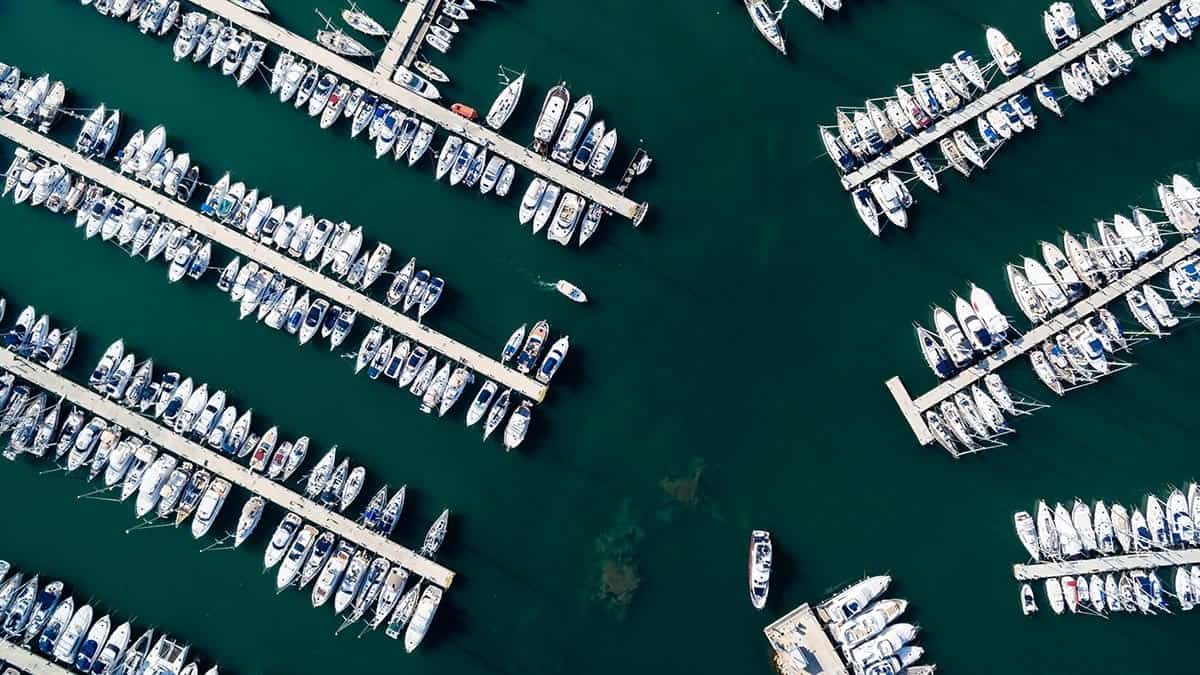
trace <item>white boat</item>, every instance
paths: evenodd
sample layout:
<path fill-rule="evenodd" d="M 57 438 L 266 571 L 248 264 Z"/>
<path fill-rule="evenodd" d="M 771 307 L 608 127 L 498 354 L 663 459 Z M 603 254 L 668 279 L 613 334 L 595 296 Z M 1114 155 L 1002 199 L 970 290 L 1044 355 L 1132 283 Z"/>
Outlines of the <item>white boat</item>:
<path fill-rule="evenodd" d="M 378 22 L 361 10 L 355 4 L 351 3 L 351 8 L 341 10 L 341 16 L 346 23 L 353 28 L 366 35 L 376 37 L 383 37 L 388 35 L 388 31 Z"/>
<path fill-rule="evenodd" d="M 840 591 L 819 606 L 819 610 L 828 617 L 831 624 L 842 624 L 864 612 L 881 595 L 887 590 L 892 580 L 890 576 L 880 575 L 866 578 Z"/>
<path fill-rule="evenodd" d="M 782 54 L 787 54 L 786 46 L 779 27 L 779 14 L 771 11 L 764 0 L 743 0 L 747 11 L 760 34 L 770 44 Z"/>
<path fill-rule="evenodd" d="M 528 401 L 523 401 L 509 419 L 504 432 L 504 445 L 507 452 L 518 447 L 524 440 L 531 422 L 532 404 Z"/>
<path fill-rule="evenodd" d="M 748 575 L 751 601 L 753 606 L 760 610 L 764 608 L 768 597 L 772 560 L 772 545 L 770 533 L 763 530 L 753 530 L 750 534 Z"/>
<path fill-rule="evenodd" d="M 419 74 L 401 65 L 396 68 L 391 78 L 393 82 L 424 98 L 431 100 L 438 100 L 441 96 L 440 92 L 434 84 Z"/>
<path fill-rule="evenodd" d="M 319 30 L 316 36 L 317 42 L 328 49 L 343 56 L 352 57 L 372 57 L 373 52 L 340 30 L 334 30 Z"/>
<path fill-rule="evenodd" d="M 558 129 L 566 113 L 570 100 L 570 95 L 564 83 L 560 83 L 548 92 L 541 111 L 535 125 L 533 146 L 535 151 L 544 155 L 549 149 L 550 143 Z"/>
<path fill-rule="evenodd" d="M 410 653 L 416 649 L 426 634 L 441 600 L 443 592 L 441 588 L 431 584 L 425 588 L 416 607 L 415 611 L 406 631 L 404 641 L 406 651 Z"/>
<path fill-rule="evenodd" d="M 986 30 L 986 38 L 989 49 L 999 68 L 1006 76 L 1011 77 L 1017 73 L 1020 67 L 1021 54 L 1004 35 L 997 28 L 989 27 Z"/>
<path fill-rule="evenodd" d="M 493 102 L 485 118 L 487 125 L 493 129 L 499 130 L 511 116 L 521 96 L 526 75 L 523 73 L 507 84 L 497 96 Z"/>

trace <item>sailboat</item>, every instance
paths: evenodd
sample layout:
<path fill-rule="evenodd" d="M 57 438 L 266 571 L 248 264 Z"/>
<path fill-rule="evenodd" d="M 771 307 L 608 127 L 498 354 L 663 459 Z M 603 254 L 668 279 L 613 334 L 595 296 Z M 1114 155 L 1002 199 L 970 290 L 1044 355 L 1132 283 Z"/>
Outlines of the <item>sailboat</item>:
<path fill-rule="evenodd" d="M 347 35 L 339 29 L 333 29 L 329 20 L 318 12 L 317 13 L 326 23 L 326 29 L 317 31 L 316 39 L 321 45 L 334 52 L 347 57 L 367 57 L 372 56 L 373 52 L 354 39 Z"/>
<path fill-rule="evenodd" d="M 510 117 L 520 99 L 526 74 L 522 73 L 520 76 L 508 83 L 498 95 L 492 104 L 485 118 L 486 123 L 493 129 L 499 130 Z"/>
<path fill-rule="evenodd" d="M 764 0 L 743 0 L 747 11 L 760 34 L 776 49 L 782 54 L 786 55 L 787 51 L 784 40 L 778 26 L 779 19 L 787 5 L 786 3 L 779 13 L 772 13 Z"/>
<path fill-rule="evenodd" d="M 355 3 L 351 2 L 349 8 L 341 10 L 341 15 L 344 21 L 353 28 L 366 35 L 380 37 L 388 35 L 387 31 L 374 19 L 361 10 Z"/>

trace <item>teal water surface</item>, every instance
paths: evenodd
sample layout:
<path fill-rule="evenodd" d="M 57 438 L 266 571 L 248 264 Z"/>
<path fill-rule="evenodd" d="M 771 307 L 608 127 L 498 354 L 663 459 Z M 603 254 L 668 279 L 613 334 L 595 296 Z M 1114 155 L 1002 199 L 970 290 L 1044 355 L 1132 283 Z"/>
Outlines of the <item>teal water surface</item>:
<path fill-rule="evenodd" d="M 497 65 L 529 72 L 526 98 L 506 131 L 523 142 L 546 89 L 565 78 L 576 96 L 591 92 L 600 116 L 622 133 L 615 175 L 639 143 L 657 160 L 630 192 L 652 206 L 641 229 L 611 217 L 583 251 L 532 238 L 516 223 L 516 197 L 500 202 L 434 183 L 429 173 L 374 160 L 371 148 L 269 99 L 261 81 L 240 90 L 216 72 L 171 60 L 169 40 L 154 40 L 68 0 L 0 3 L 0 60 L 66 81 L 70 107 L 118 106 L 127 131 L 166 124 L 172 147 L 189 151 L 210 179 L 226 169 L 285 203 L 356 224 L 447 278 L 450 289 L 428 322 L 481 351 L 497 351 L 514 326 L 543 317 L 572 338 L 572 349 L 522 451 L 507 455 L 455 420 L 422 416 L 411 397 L 352 374 L 350 362 L 245 321 L 209 284 L 167 284 L 162 266 L 137 264 L 116 249 L 86 240 L 61 216 L 8 204 L 0 208 L 0 290 L 14 309 L 30 302 L 86 334 L 71 374 L 81 378 L 109 342 L 121 335 L 138 354 L 224 389 L 288 436 L 310 435 L 317 449 L 336 443 L 370 470 L 366 494 L 382 483 L 409 485 L 411 498 L 396 538 L 413 547 L 442 507 L 455 511 L 441 561 L 459 573 L 425 643 L 413 656 L 380 635 L 332 634 L 339 621 L 298 592 L 277 595 L 258 561 L 278 511 L 243 550 L 203 553 L 186 532 L 160 528 L 130 533 L 132 506 L 75 498 L 86 485 L 21 461 L 0 471 L 2 558 L 58 579 L 107 610 L 188 638 L 206 659 L 233 673 L 757 673 L 770 669 L 763 624 L 866 573 L 892 573 L 930 660 L 951 673 L 1195 673 L 1187 653 L 1196 618 L 1021 617 L 1010 565 L 1024 556 L 1011 531 L 1011 512 L 1042 498 L 1126 500 L 1194 477 L 1195 387 L 1200 341 L 1189 332 L 1137 349 L 1138 366 L 1022 422 L 1012 446 L 961 461 L 916 445 L 881 382 L 898 373 L 915 393 L 933 384 L 912 341 L 910 324 L 975 280 L 1016 313 L 1004 291 L 1003 266 L 1066 228 L 1080 230 L 1133 204 L 1153 204 L 1153 185 L 1173 173 L 1199 174 L 1197 54 L 1190 43 L 1136 64 L 1134 74 L 1015 142 L 970 182 L 947 174 L 940 197 L 919 188 L 911 229 L 876 241 L 858 222 L 814 133 L 838 105 L 857 105 L 966 48 L 984 54 L 983 24 L 1000 26 L 1032 63 L 1048 53 L 1037 3 L 852 1 L 822 26 L 795 6 L 783 18 L 792 56 L 780 59 L 755 33 L 739 3 L 507 0 L 477 12 L 443 65 L 454 79 L 447 96 L 485 110 L 496 90 Z M 745 549 L 751 527 L 773 531 L 778 558 L 768 610 L 755 613 L 746 598 Z M 320 24 L 307 2 L 274 0 L 275 16 L 293 31 L 311 35 Z M 586 289 L 594 302 L 576 307 L 543 286 L 567 277 Z M 625 606 L 599 594 L 605 570 L 631 587 Z M 1004 374 L 1014 388 L 1048 399 L 1023 364 Z M 402 4 L 362 1 L 385 26 L 397 21 Z M 1076 2 L 1085 30 L 1097 24 L 1089 8 Z M 232 527 L 239 493 L 218 525 Z M 69 119 L 59 126 L 64 140 L 78 127 Z"/>

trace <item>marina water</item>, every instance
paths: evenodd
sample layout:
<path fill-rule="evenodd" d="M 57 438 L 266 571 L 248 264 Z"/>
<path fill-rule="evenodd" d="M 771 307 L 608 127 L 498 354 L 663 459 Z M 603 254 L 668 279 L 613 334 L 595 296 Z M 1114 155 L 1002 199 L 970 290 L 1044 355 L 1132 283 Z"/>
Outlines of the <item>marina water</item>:
<path fill-rule="evenodd" d="M 1190 331 L 1136 350 L 1137 367 L 1024 421 L 1011 447 L 958 461 L 914 443 L 881 381 L 898 373 L 917 391 L 933 383 L 912 341 L 910 321 L 927 317 L 929 301 L 968 281 L 1002 289 L 1004 263 L 1043 240 L 1153 199 L 1153 184 L 1177 172 L 1198 177 L 1199 55 L 1190 43 L 1138 63 L 1122 84 L 1020 139 L 971 181 L 953 179 L 939 198 L 919 191 L 913 229 L 877 242 L 858 222 L 815 133 L 831 106 L 885 91 L 961 48 L 984 54 L 983 24 L 1000 27 L 1032 63 L 1048 53 L 1037 3 L 851 1 L 823 25 L 793 6 L 782 20 L 792 55 L 784 60 L 760 40 L 739 3 L 506 1 L 477 17 L 449 56 L 434 60 L 455 78 L 448 96 L 484 109 L 496 91 L 497 64 L 529 72 L 528 92 L 505 132 L 528 139 L 538 100 L 560 79 L 597 100 L 597 115 L 622 129 L 623 163 L 639 143 L 657 160 L 630 192 L 652 206 L 640 230 L 612 217 L 582 252 L 531 239 L 516 223 L 517 200 L 485 200 L 435 184 L 429 174 L 374 160 L 363 145 L 269 100 L 263 82 L 239 90 L 213 71 L 170 61 L 170 47 L 67 0 L 0 3 L 0 59 L 67 82 L 69 107 L 117 106 L 128 113 L 124 132 L 159 124 L 212 175 L 223 166 L 285 201 L 352 221 L 439 271 L 450 287 L 431 324 L 468 344 L 497 352 L 513 327 L 545 316 L 574 346 L 521 452 L 507 455 L 466 428 L 417 415 L 412 399 L 352 375 L 350 363 L 234 319 L 233 308 L 208 285 L 166 284 L 162 270 L 86 241 L 62 219 L 40 210 L 1 205 L 0 288 L 11 308 L 32 304 L 88 335 L 69 372 L 77 381 L 115 337 L 198 379 L 222 383 L 289 433 L 344 447 L 369 467 L 371 480 L 412 486 L 396 538 L 411 546 L 446 505 L 456 518 L 440 559 L 460 573 L 421 651 L 409 657 L 382 636 L 332 635 L 338 620 L 258 575 L 267 526 L 242 551 L 201 553 L 187 534 L 168 528 L 133 532 L 128 508 L 75 497 L 87 487 L 20 462 L 0 469 L 3 557 L 114 604 L 109 610 L 188 636 L 234 673 L 768 673 L 770 650 L 760 630 L 771 618 L 866 574 L 891 572 L 940 668 L 955 673 L 1184 673 L 1196 670 L 1188 650 L 1196 616 L 1100 621 L 1022 618 L 1008 565 L 1019 553 L 1010 513 L 1038 498 L 1135 499 L 1150 486 L 1194 475 L 1195 395 L 1200 339 Z M 771 529 L 777 548 L 771 600 L 762 614 L 751 609 L 745 592 L 746 535 L 754 527 Z M 279 22 L 307 36 L 320 27 L 309 2 L 275 2 Z M 538 279 L 570 278 L 588 291 L 592 303 L 577 307 L 538 285 Z M 1027 367 L 1005 371 L 1010 387 L 1049 400 Z M 390 28 L 403 7 L 388 0 L 363 0 L 362 7 Z M 1084 31 L 1098 24 L 1089 7 L 1076 3 Z"/>

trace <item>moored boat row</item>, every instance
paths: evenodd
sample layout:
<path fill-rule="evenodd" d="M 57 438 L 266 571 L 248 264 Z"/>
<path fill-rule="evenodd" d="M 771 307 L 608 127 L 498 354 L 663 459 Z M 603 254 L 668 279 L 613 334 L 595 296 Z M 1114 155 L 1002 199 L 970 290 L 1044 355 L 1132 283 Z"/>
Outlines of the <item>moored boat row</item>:
<path fill-rule="evenodd" d="M 98 616 L 101 610 L 90 597 L 70 595 L 63 581 L 42 582 L 42 575 L 34 573 L 27 576 L 6 560 L 0 560 L 0 632 L 4 640 L 21 645 L 50 662 L 63 664 L 63 668 L 93 675 L 116 675 L 122 673 L 153 673 L 157 675 L 200 675 L 201 669 L 190 644 L 151 629 L 141 632 L 129 621 L 117 623 L 120 619 L 108 613 Z M 218 667 L 214 665 L 203 671 L 204 675 L 218 675 Z"/>

